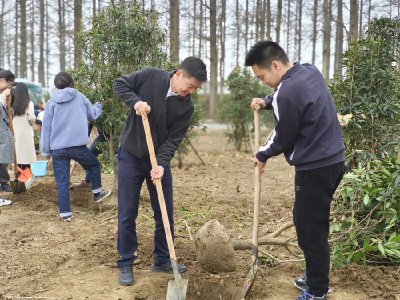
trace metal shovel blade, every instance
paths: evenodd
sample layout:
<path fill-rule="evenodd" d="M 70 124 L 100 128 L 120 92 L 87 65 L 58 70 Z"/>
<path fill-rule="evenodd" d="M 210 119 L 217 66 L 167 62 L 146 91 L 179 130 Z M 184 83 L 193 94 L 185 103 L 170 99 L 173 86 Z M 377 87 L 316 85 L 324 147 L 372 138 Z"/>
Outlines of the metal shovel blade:
<path fill-rule="evenodd" d="M 19 194 L 26 191 L 26 187 L 24 182 L 22 181 L 17 180 L 13 181 L 10 181 L 10 185 L 13 192 L 13 194 Z"/>
<path fill-rule="evenodd" d="M 257 273 L 257 264 L 253 264 L 247 276 L 242 288 L 242 293 L 241 300 L 242 300 L 246 299 L 250 292 L 255 280 Z"/>
<path fill-rule="evenodd" d="M 168 283 L 168 288 L 167 293 L 166 300 L 184 300 L 186 299 L 186 295 L 188 284 L 188 279 L 181 278 L 177 280 L 170 280 Z"/>

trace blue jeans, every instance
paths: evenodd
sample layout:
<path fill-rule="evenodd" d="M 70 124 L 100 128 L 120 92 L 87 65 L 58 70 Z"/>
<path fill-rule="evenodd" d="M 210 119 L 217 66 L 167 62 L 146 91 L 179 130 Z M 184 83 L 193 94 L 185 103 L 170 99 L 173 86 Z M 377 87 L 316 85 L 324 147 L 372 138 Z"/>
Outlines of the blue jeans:
<path fill-rule="evenodd" d="M 104 142 L 107 140 L 105 139 L 109 139 L 109 135 L 105 134 L 101 131 L 99 129 L 99 134 L 91 144 L 89 147 L 90 152 L 96 157 L 100 154 L 101 154 L 101 149 L 100 151 L 97 147 L 97 143 Z M 89 177 L 87 170 L 86 172 L 85 181 L 89 182 L 91 181 Z M 114 142 L 116 142 L 115 140 Z"/>
<path fill-rule="evenodd" d="M 158 200 L 158 196 L 156 188 L 151 180 L 150 173 L 152 169 L 150 161 L 145 161 L 138 158 L 128 152 L 119 146 L 118 157 L 118 226 L 117 249 L 121 257 L 116 261 L 119 267 L 132 264 L 135 258 L 134 254 L 138 246 L 136 230 L 136 218 L 138 214 L 140 190 L 145 179 L 150 196 L 150 200 L 154 215 L 155 224 L 154 239 L 155 246 L 154 251 L 155 262 L 160 263 L 165 263 L 170 261 L 170 256 L 162 219 L 161 211 Z M 170 167 L 169 165 L 164 168 L 164 175 L 161 181 L 172 235 L 174 231 L 173 206 L 173 181 Z"/>
<path fill-rule="evenodd" d="M 70 178 L 70 160 L 72 159 L 78 162 L 86 171 L 92 184 L 92 193 L 98 193 L 102 191 L 100 165 L 98 160 L 89 150 L 86 146 L 76 146 L 78 147 L 73 147 L 55 150 L 50 151 L 53 161 L 54 174 L 57 184 L 59 209 L 61 218 L 72 215 L 72 212 L 70 206 L 69 186 Z"/>

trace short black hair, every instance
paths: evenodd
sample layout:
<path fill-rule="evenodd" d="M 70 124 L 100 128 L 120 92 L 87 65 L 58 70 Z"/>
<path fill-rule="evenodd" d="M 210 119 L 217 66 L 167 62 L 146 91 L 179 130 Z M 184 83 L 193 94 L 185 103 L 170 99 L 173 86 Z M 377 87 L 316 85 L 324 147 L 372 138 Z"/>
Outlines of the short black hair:
<path fill-rule="evenodd" d="M 202 60 L 198 58 L 194 57 L 186 57 L 181 63 L 178 68 L 178 70 L 180 70 L 184 71 L 185 75 L 196 78 L 198 81 L 202 82 L 206 82 L 207 80 L 207 73 L 206 66 Z"/>
<path fill-rule="evenodd" d="M 0 78 L 5 78 L 6 80 L 6 82 L 14 82 L 15 77 L 13 73 L 9 70 L 6 70 L 0 69 Z"/>
<path fill-rule="evenodd" d="M 289 60 L 284 50 L 276 43 L 272 41 L 259 41 L 253 45 L 249 51 L 246 56 L 245 62 L 245 66 L 251 66 L 256 65 L 266 69 L 270 69 L 272 61 L 280 61 L 285 65 L 289 63 Z"/>
<path fill-rule="evenodd" d="M 54 80 L 54 84 L 57 89 L 63 89 L 69 87 L 73 87 L 74 85 L 74 81 L 71 75 L 67 72 L 61 72 L 56 75 Z"/>

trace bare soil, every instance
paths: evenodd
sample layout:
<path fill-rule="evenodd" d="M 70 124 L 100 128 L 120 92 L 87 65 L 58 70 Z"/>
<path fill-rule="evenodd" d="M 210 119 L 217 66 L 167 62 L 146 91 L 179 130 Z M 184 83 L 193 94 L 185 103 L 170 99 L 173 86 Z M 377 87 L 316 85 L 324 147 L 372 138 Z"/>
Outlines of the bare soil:
<path fill-rule="evenodd" d="M 117 281 L 118 271 L 116 264 L 118 254 L 116 250 L 117 221 L 117 197 L 115 191 L 105 204 L 95 205 L 90 191 L 71 191 L 71 200 L 74 216 L 71 222 L 61 222 L 58 216 L 57 191 L 52 171 L 48 170 L 47 177 L 38 177 L 27 193 L 16 195 L 4 192 L 0 195 L 14 201 L 10 207 L 1 207 L 0 222 L 1 233 L 0 246 L 0 299 L 20 299 L 30 296 L 26 299 L 81 299 L 116 300 L 165 299 L 168 282 L 174 276 L 150 272 L 150 267 L 153 261 L 153 236 L 154 224 L 150 202 L 145 186 L 142 194 L 137 227 L 139 242 L 138 257 L 134 266 L 135 285 L 128 287 L 120 286 Z M 226 143 L 225 130 L 219 129 L 200 133 L 194 145 L 208 166 L 203 166 L 192 151 L 186 159 L 182 170 L 177 169 L 176 161 L 172 162 L 174 178 L 175 202 L 175 244 L 179 262 L 187 265 L 190 269 L 183 276 L 189 279 L 187 300 L 239 300 L 240 290 L 251 264 L 251 251 L 235 251 L 237 267 L 234 272 L 213 274 L 202 269 L 197 261 L 194 242 L 190 240 L 185 225 L 186 220 L 193 236 L 202 225 L 211 219 L 218 219 L 233 238 L 246 239 L 251 237 L 253 208 L 253 179 L 252 154 L 235 151 L 230 144 L 224 154 L 219 153 Z M 345 299 L 400 299 L 400 275 L 397 267 L 365 267 L 357 265 L 349 265 L 343 268 L 334 268 L 331 273 L 331 285 L 333 292 L 328 295 L 328 300 Z M 260 235 L 268 234 L 290 221 L 294 195 L 293 190 L 294 170 L 285 161 L 282 156 L 268 161 L 266 172 L 262 177 L 262 196 L 260 226 Z M 250 299 L 292 300 L 300 294 L 292 283 L 292 278 L 301 275 L 303 266 L 300 262 L 273 264 L 264 256 Z M 297 259 L 283 248 L 262 246 L 261 249 L 282 260 Z M 113 174 L 103 174 L 103 187 L 113 188 Z M 84 177 L 84 171 L 78 166 L 71 181 L 78 182 Z M 283 234 L 290 237 L 295 234 L 292 228 Z"/>

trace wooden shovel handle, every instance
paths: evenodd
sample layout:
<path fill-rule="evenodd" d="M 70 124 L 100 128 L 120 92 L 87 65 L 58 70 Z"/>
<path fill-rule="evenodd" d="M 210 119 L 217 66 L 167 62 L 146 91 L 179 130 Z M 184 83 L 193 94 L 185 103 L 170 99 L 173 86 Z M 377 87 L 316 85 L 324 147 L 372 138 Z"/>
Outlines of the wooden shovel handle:
<path fill-rule="evenodd" d="M 14 140 L 14 169 L 15 179 L 19 178 L 18 177 L 18 168 L 15 143 L 15 138 L 14 131 L 12 114 L 11 109 L 11 95 L 8 95 L 6 98 L 6 102 L 8 114 L 9 121 L 10 127 Z"/>
<path fill-rule="evenodd" d="M 253 235 L 253 245 L 258 248 L 258 242 L 259 220 L 260 197 L 261 185 L 261 174 L 257 165 L 254 169 L 255 169 L 255 183 L 254 206 L 254 212 Z M 254 124 L 255 134 L 254 145 L 255 153 L 257 153 L 260 146 L 260 122 L 259 107 L 254 110 Z"/>
<path fill-rule="evenodd" d="M 165 202 L 164 196 L 162 188 L 162 184 L 160 179 L 156 179 L 156 186 L 158 197 L 160 208 L 161 210 L 163 223 L 166 235 L 167 242 L 170 254 L 170 257 L 176 261 L 176 257 L 174 247 L 171 230 Z M 154 146 L 152 138 L 151 133 L 149 122 L 147 117 L 146 119 L 142 118 L 144 128 L 148 147 L 150 156 L 151 164 L 153 169 L 158 169 L 158 166 L 154 149 Z"/>

